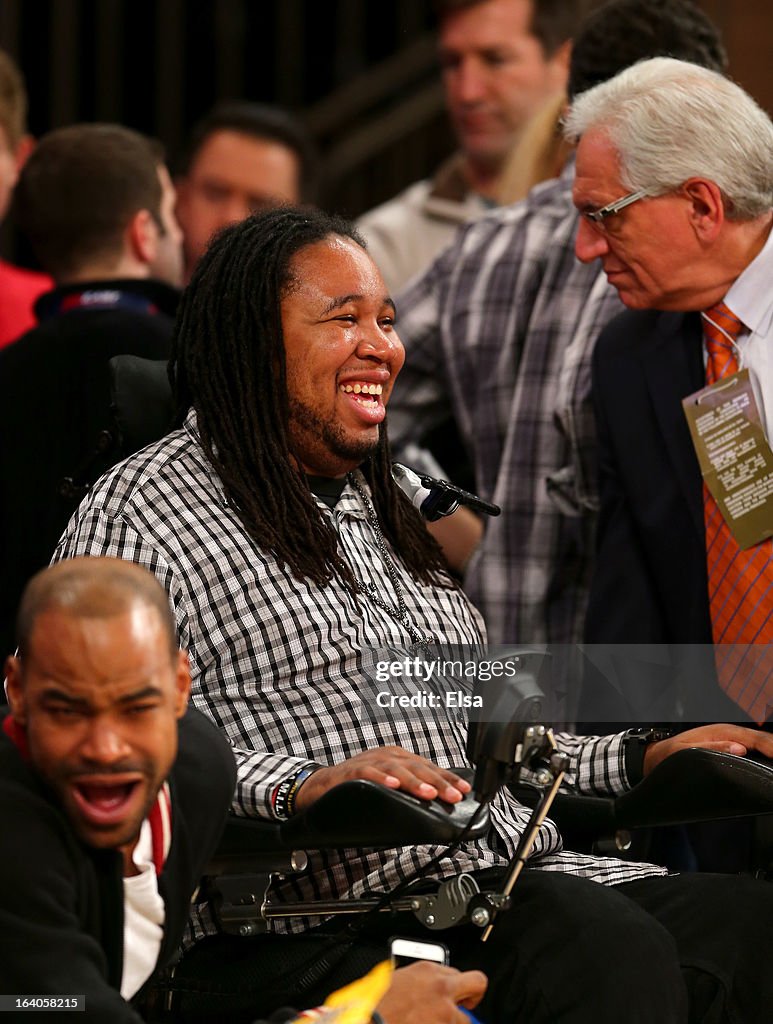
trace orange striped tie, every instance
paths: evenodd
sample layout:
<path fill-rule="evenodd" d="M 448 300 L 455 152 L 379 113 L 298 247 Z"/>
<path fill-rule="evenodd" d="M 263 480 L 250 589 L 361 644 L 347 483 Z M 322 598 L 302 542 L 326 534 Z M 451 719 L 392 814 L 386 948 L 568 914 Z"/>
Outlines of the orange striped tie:
<path fill-rule="evenodd" d="M 717 671 L 720 684 L 730 697 L 756 721 L 762 723 L 773 715 L 773 539 L 768 539 L 746 550 L 738 546 L 714 499 L 704 484 L 704 505 L 710 614 L 714 645 Z M 739 370 L 734 343 L 744 326 L 723 302 L 703 313 L 704 340 L 707 352 L 706 383 L 710 384 Z"/>

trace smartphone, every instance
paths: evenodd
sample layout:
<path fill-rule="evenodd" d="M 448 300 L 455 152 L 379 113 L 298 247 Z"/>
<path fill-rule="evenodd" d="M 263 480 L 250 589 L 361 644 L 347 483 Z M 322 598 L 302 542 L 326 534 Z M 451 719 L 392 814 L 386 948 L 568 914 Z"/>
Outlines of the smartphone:
<path fill-rule="evenodd" d="M 441 943 L 421 940 L 392 937 L 390 941 L 390 948 L 392 960 L 395 968 L 403 967 L 418 960 L 427 960 L 447 965 L 450 961 L 450 955 L 448 947 Z M 482 1024 L 469 1010 L 461 1006 L 457 1008 L 469 1018 L 470 1024 Z"/>
<path fill-rule="evenodd" d="M 395 967 L 399 968 L 418 960 L 427 960 L 447 965 L 450 961 L 449 950 L 444 944 L 432 941 L 392 937 L 390 941 L 390 952 Z"/>

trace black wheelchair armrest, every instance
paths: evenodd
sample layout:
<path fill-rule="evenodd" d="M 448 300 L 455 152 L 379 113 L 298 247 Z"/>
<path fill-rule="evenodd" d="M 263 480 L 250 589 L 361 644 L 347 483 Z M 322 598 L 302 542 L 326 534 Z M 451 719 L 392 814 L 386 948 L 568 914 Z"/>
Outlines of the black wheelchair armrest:
<path fill-rule="evenodd" d="M 613 835 L 619 827 L 615 815 L 615 799 L 611 797 L 603 797 L 579 794 L 570 789 L 559 790 L 552 804 L 548 816 L 558 825 L 567 847 L 581 850 L 589 847 L 600 839 Z M 528 782 L 521 781 L 510 787 L 511 794 L 526 807 L 534 808 L 543 791 L 538 787 Z"/>
<path fill-rule="evenodd" d="M 217 850 L 208 863 L 206 871 L 207 875 L 214 875 L 258 871 L 273 871 L 288 870 L 292 867 L 291 854 L 283 845 L 279 823 L 250 818 L 240 817 L 230 814 Z"/>
<path fill-rule="evenodd" d="M 289 852 L 296 850 L 353 847 L 389 847 L 420 844 L 448 844 L 454 841 L 468 825 L 479 805 L 471 794 L 453 806 L 439 800 L 425 801 L 367 780 L 352 780 L 336 786 L 304 811 L 282 823 L 230 816 L 221 843 L 208 868 L 208 874 L 216 874 L 224 870 L 253 870 L 259 865 L 284 865 Z M 489 827 L 488 809 L 484 809 L 470 832 L 471 839 L 482 835 Z"/>
<path fill-rule="evenodd" d="M 310 848 L 353 847 L 388 847 L 421 844 L 448 844 L 455 840 L 468 825 L 479 804 L 470 793 L 457 804 L 448 804 L 439 800 L 425 801 L 401 791 L 392 790 L 371 781 L 353 780 L 336 786 L 304 811 L 280 826 L 282 842 L 285 846 Z M 470 833 L 471 837 L 481 836 L 488 828 L 488 811 L 484 810 Z"/>
<path fill-rule="evenodd" d="M 615 818 L 618 828 L 632 828 L 689 823 L 738 817 L 773 812 L 773 765 L 766 760 L 689 747 L 670 755 L 636 786 L 615 800 Z"/>

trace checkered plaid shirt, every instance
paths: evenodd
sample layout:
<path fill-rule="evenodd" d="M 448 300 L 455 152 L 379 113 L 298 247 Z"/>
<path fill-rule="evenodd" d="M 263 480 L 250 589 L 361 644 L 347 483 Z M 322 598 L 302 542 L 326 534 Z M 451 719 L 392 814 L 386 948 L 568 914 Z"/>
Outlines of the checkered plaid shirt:
<path fill-rule="evenodd" d="M 364 596 L 356 601 L 336 580 L 323 587 L 299 581 L 246 534 L 200 446 L 192 413 L 184 427 L 129 459 L 102 478 L 70 522 L 54 556 L 55 560 L 82 555 L 108 555 L 136 561 L 154 573 L 169 594 L 178 627 L 180 645 L 189 651 L 193 680 L 193 703 L 225 731 L 234 749 L 239 771 L 234 806 L 237 815 L 273 818 L 272 796 L 278 785 L 307 762 L 330 765 L 371 747 L 398 744 L 447 767 L 465 765 L 465 723 L 460 717 L 378 718 L 363 712 L 364 655 L 378 648 L 406 649 L 411 641 L 403 626 Z M 385 851 L 328 851 L 310 856 L 310 871 L 277 887 L 276 899 L 357 896 L 367 891 L 385 891 L 412 874 L 439 852 L 435 847 L 417 846 Z M 478 645 L 483 642 L 481 618 L 458 588 L 418 585 L 392 552 L 411 620 L 444 643 Z M 340 550 L 363 583 L 373 582 L 387 601 L 395 600 L 361 496 L 348 483 L 333 511 L 324 510 L 339 538 Z M 491 806 L 492 829 L 488 838 L 467 844 L 440 866 L 440 876 L 506 863 L 529 814 L 505 792 Z M 561 746 L 573 755 L 572 774 L 578 786 L 591 793 L 615 793 L 626 789 L 623 737 L 596 738 L 561 736 Z M 542 825 L 532 856 L 536 866 L 575 873 L 611 884 L 661 869 L 563 852 L 556 825 L 548 821 Z M 277 930 L 300 930 L 308 920 L 277 925 Z"/>
<path fill-rule="evenodd" d="M 417 280 L 398 297 L 398 330 L 408 356 L 389 403 L 389 433 L 395 455 L 410 464 L 416 455 L 412 443 L 450 416 L 456 421 L 475 471 L 477 493 L 502 507 L 501 517 L 487 520 L 485 536 L 468 569 L 464 587 L 484 617 L 491 641 L 498 643 L 575 643 L 581 640 L 589 581 L 596 508 L 595 431 L 590 397 L 590 357 L 598 332 L 622 307 L 599 267 L 581 265 L 573 254 L 577 219 L 571 200 L 573 160 L 559 179 L 539 186 L 521 203 L 494 211 L 460 230 L 454 244 Z"/>

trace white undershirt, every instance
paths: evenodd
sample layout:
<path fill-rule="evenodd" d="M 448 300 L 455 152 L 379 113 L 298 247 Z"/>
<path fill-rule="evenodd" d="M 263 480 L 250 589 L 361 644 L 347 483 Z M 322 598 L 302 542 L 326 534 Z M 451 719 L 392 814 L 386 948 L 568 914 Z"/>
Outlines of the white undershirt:
<path fill-rule="evenodd" d="M 723 301 L 748 329 L 741 333 L 737 341 L 741 366 L 748 369 L 767 438 L 773 444 L 773 286 L 773 229 L 762 250 L 737 279 L 726 294 Z"/>
<path fill-rule="evenodd" d="M 162 940 L 165 917 L 165 906 L 158 890 L 156 870 L 152 855 L 152 834 L 149 820 L 145 820 L 141 829 L 139 839 L 132 855 L 133 862 L 140 871 L 138 875 L 123 878 L 124 904 L 124 948 L 123 971 L 120 991 L 124 999 L 129 1000 L 136 994 L 152 973 L 157 963 Z"/>

